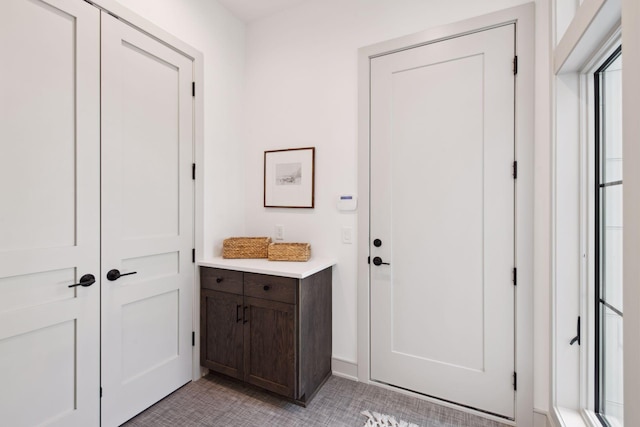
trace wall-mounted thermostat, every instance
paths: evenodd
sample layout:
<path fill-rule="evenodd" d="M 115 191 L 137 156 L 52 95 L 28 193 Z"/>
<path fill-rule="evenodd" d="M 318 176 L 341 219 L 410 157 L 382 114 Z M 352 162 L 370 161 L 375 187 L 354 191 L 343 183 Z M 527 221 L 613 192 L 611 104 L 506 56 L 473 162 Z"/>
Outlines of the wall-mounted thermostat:
<path fill-rule="evenodd" d="M 337 207 L 339 211 L 355 211 L 357 207 L 357 196 L 352 194 L 346 194 L 344 195 L 340 195 L 338 200 Z"/>

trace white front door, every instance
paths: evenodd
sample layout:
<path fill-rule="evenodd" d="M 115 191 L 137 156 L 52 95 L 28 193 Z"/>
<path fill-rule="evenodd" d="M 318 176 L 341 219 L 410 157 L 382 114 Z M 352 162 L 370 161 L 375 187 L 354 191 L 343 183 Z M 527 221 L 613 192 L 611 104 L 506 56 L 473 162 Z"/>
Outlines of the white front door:
<path fill-rule="evenodd" d="M 499 27 L 371 59 L 371 232 L 370 236 L 371 330 L 371 376 L 374 380 L 510 418 L 514 418 L 514 286 L 512 279 L 514 264 L 514 179 L 512 172 L 514 157 L 514 24 Z"/>
<path fill-rule="evenodd" d="M 99 423 L 100 202 L 98 190 L 100 181 L 99 86 L 99 11 L 87 3 L 73 0 L 4 0 L 0 17 L 0 55 L 3 59 L 0 76 L 0 424 L 10 426 L 91 426 Z M 82 276 L 94 275 L 95 283 L 85 276 L 84 286 L 71 286 L 81 282 Z"/>
<path fill-rule="evenodd" d="M 194 266 L 192 259 L 193 237 L 193 203 L 194 185 L 192 180 L 193 136 L 192 59 L 103 12 L 102 17 L 102 203 L 102 426 L 113 426 L 121 424 L 190 380 L 192 361 L 192 322 Z M 106 279 L 116 269 L 122 276 L 114 280 Z"/>

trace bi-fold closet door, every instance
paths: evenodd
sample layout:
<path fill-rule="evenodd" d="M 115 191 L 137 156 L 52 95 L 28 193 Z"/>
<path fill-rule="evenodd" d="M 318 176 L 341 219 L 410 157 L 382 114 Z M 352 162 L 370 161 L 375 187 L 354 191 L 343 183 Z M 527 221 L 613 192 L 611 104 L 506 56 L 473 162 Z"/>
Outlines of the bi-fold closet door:
<path fill-rule="evenodd" d="M 70 0 L 11 0 L 3 3 L 0 15 L 0 52 L 7 61 L 0 71 L 0 329 L 0 423 L 14 426 L 55 425 L 66 426 L 119 425 L 191 379 L 191 343 L 194 267 L 190 256 L 193 245 L 193 182 L 191 178 L 193 143 L 192 59 L 85 2 Z M 110 270 L 118 270 L 122 276 L 113 281 L 106 278 Z"/>

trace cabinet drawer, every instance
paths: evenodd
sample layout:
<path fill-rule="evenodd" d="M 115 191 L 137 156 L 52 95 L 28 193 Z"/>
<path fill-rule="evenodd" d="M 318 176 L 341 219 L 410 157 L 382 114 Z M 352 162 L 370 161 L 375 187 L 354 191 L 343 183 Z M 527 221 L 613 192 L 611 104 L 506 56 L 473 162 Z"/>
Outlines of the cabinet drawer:
<path fill-rule="evenodd" d="M 243 272 L 207 267 L 200 267 L 201 279 L 201 288 L 242 295 L 243 293 Z"/>
<path fill-rule="evenodd" d="M 293 304 L 297 303 L 297 292 L 298 280 L 293 278 L 289 278 L 249 273 L 245 273 L 244 278 L 244 294 L 246 296 Z"/>

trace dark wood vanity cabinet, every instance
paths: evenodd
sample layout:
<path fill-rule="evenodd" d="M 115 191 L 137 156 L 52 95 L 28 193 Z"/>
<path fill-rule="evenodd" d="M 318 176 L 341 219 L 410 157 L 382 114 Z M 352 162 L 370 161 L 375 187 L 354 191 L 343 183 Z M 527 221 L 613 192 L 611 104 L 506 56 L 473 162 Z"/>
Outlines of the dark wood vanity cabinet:
<path fill-rule="evenodd" d="M 327 268 L 307 277 L 300 279 L 207 267 L 201 267 L 201 365 L 214 371 L 230 376 L 290 398 L 299 403 L 305 405 L 331 373 L 331 268 Z"/>

